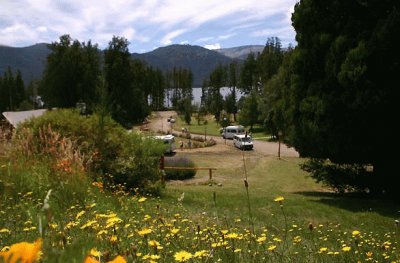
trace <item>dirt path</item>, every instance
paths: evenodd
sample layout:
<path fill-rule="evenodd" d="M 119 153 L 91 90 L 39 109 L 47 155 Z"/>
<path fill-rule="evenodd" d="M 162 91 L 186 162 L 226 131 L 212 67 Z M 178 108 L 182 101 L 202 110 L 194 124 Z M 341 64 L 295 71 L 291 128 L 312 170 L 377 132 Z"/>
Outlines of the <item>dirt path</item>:
<path fill-rule="evenodd" d="M 150 119 L 150 123 L 148 125 L 149 129 L 155 132 L 163 131 L 164 132 L 171 131 L 171 124 L 167 120 L 169 117 L 177 115 L 175 111 L 159 111 L 153 113 Z M 225 140 L 218 136 L 206 136 L 212 138 L 218 143 L 215 146 L 202 148 L 191 149 L 191 150 L 185 149 L 182 151 L 191 152 L 217 152 L 240 151 L 240 150 L 234 147 L 232 140 Z M 268 156 L 272 155 L 277 156 L 278 154 L 279 142 L 268 142 L 255 140 L 253 141 L 254 147 L 254 152 L 259 154 Z M 299 157 L 298 153 L 295 149 L 287 147 L 285 144 L 281 143 L 281 147 L 280 151 L 281 157 Z M 181 132 L 175 130 L 173 132 Z"/>

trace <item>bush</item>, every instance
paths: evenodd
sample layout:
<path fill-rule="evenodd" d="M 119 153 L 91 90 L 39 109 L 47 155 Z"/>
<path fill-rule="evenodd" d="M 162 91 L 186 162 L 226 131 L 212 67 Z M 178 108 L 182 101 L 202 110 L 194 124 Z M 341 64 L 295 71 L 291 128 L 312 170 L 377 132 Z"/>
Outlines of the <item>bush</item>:
<path fill-rule="evenodd" d="M 141 192 L 154 192 L 155 187 L 161 179 L 158 161 L 164 150 L 164 146 L 159 141 L 142 138 L 139 134 L 129 133 L 109 117 L 101 117 L 97 115 L 85 116 L 80 115 L 77 111 L 71 110 L 57 110 L 49 112 L 38 118 L 29 121 L 18 128 L 17 134 L 22 135 L 24 130 L 28 129 L 32 131 L 32 142 L 29 146 L 35 154 L 43 156 L 48 156 L 48 152 L 53 150 L 51 147 L 60 147 L 65 144 L 65 140 L 71 141 L 72 153 L 78 153 L 82 161 L 82 165 L 86 171 L 96 175 L 94 179 L 105 183 L 105 187 L 111 187 L 114 185 L 122 185 L 127 189 L 137 189 Z M 58 135 L 53 138 L 48 134 L 57 133 Z M 44 142 L 50 138 L 51 144 Z"/>
<path fill-rule="evenodd" d="M 373 174 L 366 170 L 365 166 L 356 164 L 338 164 L 322 159 L 317 159 L 313 158 L 301 165 L 302 169 L 310 173 L 310 175 L 317 183 L 322 182 L 322 183 L 340 193 L 349 192 L 362 192 L 371 187 L 371 182 L 373 179 Z"/>
<path fill-rule="evenodd" d="M 189 179 L 194 177 L 197 171 L 195 170 L 182 170 L 178 169 L 180 170 L 165 170 L 167 180 L 182 180 Z M 165 166 L 168 167 L 195 167 L 195 165 L 193 161 L 186 157 L 173 157 L 169 158 L 165 158 Z"/>

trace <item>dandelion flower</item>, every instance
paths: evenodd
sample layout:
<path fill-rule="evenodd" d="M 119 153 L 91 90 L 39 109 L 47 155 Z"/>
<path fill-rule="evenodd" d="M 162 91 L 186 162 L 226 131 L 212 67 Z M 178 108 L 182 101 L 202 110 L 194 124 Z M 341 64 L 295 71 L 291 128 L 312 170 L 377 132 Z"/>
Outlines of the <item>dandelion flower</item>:
<path fill-rule="evenodd" d="M 231 239 L 238 239 L 239 237 L 240 236 L 236 233 L 228 233 L 230 234 L 226 235 L 226 238 Z"/>
<path fill-rule="evenodd" d="M 76 215 L 76 219 L 79 219 L 84 213 L 85 215 L 85 211 L 83 210 L 81 211 Z"/>
<path fill-rule="evenodd" d="M 284 197 L 280 196 L 277 197 L 273 200 L 276 202 L 281 202 L 285 200 Z"/>
<path fill-rule="evenodd" d="M 274 251 L 276 249 L 276 245 L 270 245 L 267 249 L 270 251 Z"/>
<path fill-rule="evenodd" d="M 146 197 L 142 197 L 137 201 L 139 202 L 143 202 L 147 200 L 147 198 Z"/>
<path fill-rule="evenodd" d="M 174 228 L 172 230 L 171 228 L 171 232 L 174 236 L 175 235 L 180 231 L 180 229 Z"/>
<path fill-rule="evenodd" d="M 0 258 L 2 262 L 3 260 L 8 263 L 17 263 L 15 262 L 31 263 L 36 261 L 39 260 L 41 253 L 42 240 L 39 238 L 33 243 L 23 242 L 17 243 L 11 246 L 9 250 L 7 251 L 0 252 Z"/>
<path fill-rule="evenodd" d="M 266 236 L 261 236 L 263 237 L 259 237 L 256 241 L 261 244 L 262 243 L 266 241 Z"/>
<path fill-rule="evenodd" d="M 149 242 L 148 240 L 148 244 L 149 246 L 157 248 L 159 245 L 160 247 L 160 243 L 158 241 L 154 240 L 150 240 Z"/>
<path fill-rule="evenodd" d="M 360 231 L 356 230 L 355 229 L 352 233 L 353 236 L 355 237 L 359 235 L 360 235 Z"/>
<path fill-rule="evenodd" d="M 196 253 L 192 256 L 195 258 L 200 258 L 207 255 L 207 251 L 205 250 L 202 250 L 195 252 Z"/>
<path fill-rule="evenodd" d="M 348 246 L 344 246 L 342 249 L 342 251 L 347 252 L 349 252 L 351 249 L 352 248 Z"/>
<path fill-rule="evenodd" d="M 182 250 L 182 251 L 175 253 L 174 257 L 176 261 L 180 262 L 184 262 L 192 258 L 193 256 L 192 254 L 186 251 Z"/>
<path fill-rule="evenodd" d="M 300 236 L 297 236 L 293 238 L 293 242 L 298 243 L 300 243 L 302 239 L 301 238 Z"/>
<path fill-rule="evenodd" d="M 141 236 L 145 236 L 151 233 L 152 231 L 153 230 L 149 228 L 145 228 L 139 231 L 138 232 L 139 235 Z"/>
<path fill-rule="evenodd" d="M 320 253 L 326 252 L 328 249 L 325 247 L 321 247 L 319 250 Z"/>
<path fill-rule="evenodd" d="M 101 252 L 99 251 L 95 248 L 94 248 L 90 250 L 89 254 L 94 257 L 100 257 L 101 256 Z"/>
<path fill-rule="evenodd" d="M 11 233 L 11 231 L 10 230 L 6 228 L 2 228 L 1 230 L 0 228 L 0 233 Z"/>

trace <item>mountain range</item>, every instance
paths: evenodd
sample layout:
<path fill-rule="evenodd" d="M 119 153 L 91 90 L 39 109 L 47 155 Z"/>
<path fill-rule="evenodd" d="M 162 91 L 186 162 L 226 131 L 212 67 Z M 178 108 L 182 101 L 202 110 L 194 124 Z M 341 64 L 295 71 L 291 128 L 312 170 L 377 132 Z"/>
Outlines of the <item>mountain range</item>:
<path fill-rule="evenodd" d="M 211 50 L 199 46 L 185 45 L 169 45 L 171 46 L 161 47 L 146 53 L 132 53 L 132 58 L 138 59 L 155 68 L 158 68 L 165 72 L 171 70 L 175 67 L 188 68 L 192 71 L 194 79 L 193 84 L 196 87 L 201 86 L 203 81 L 215 68 L 218 64 L 226 65 L 235 60 L 239 62 L 244 61 L 250 52 L 256 54 L 262 52 L 264 46 L 260 45 L 253 45 L 236 47 L 223 49 Z M 33 79 L 41 79 L 44 70 L 46 65 L 46 60 L 51 51 L 46 43 L 41 43 L 32 46 L 20 48 L 4 46 L 0 46 L 0 75 L 2 76 L 9 66 L 14 71 L 19 69 L 26 85 Z"/>

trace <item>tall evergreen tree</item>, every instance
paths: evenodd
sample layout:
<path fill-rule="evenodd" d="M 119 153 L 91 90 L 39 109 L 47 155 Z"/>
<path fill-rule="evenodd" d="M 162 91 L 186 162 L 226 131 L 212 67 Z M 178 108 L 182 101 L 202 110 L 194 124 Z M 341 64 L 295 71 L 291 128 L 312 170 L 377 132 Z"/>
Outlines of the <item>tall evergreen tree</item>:
<path fill-rule="evenodd" d="M 373 175 L 358 178 L 358 183 L 367 185 L 371 190 L 389 192 L 398 195 L 396 157 L 393 149 L 397 149 L 399 129 L 395 121 L 398 109 L 400 74 L 400 50 L 398 46 L 400 38 L 398 31 L 400 27 L 400 2 L 395 0 L 373 1 L 345 1 L 333 0 L 329 1 L 303 0 L 296 4 L 292 22 L 297 33 L 296 38 L 298 44 L 294 57 L 294 73 L 291 84 L 293 109 L 290 120 L 292 127 L 290 140 L 303 157 L 327 158 L 338 164 L 355 164 L 359 165 L 372 164 L 374 168 Z"/>
<path fill-rule="evenodd" d="M 100 71 L 100 62 L 99 53 L 97 46 L 93 46 L 90 41 L 87 45 L 85 43 L 81 43 L 77 40 L 73 40 L 69 35 L 64 35 L 60 37 L 59 42 L 55 42 L 49 45 L 52 52 L 48 57 L 43 79 L 40 86 L 40 93 L 43 94 L 44 100 L 48 107 L 75 107 L 77 102 L 84 102 L 90 105 L 94 97 L 95 92 Z"/>
<path fill-rule="evenodd" d="M 105 79 L 108 86 L 108 93 L 112 99 L 112 117 L 118 122 L 127 126 L 131 125 L 136 121 L 133 102 L 135 97 L 132 86 L 133 78 L 131 67 L 130 54 L 128 48 L 129 43 L 126 38 L 114 36 L 109 43 L 108 47 L 104 52 L 104 63 Z"/>

